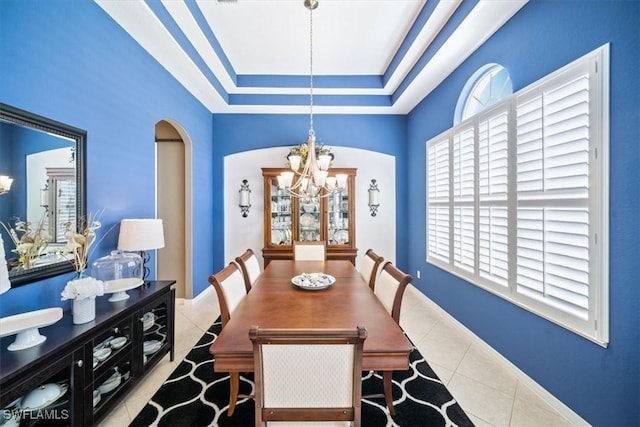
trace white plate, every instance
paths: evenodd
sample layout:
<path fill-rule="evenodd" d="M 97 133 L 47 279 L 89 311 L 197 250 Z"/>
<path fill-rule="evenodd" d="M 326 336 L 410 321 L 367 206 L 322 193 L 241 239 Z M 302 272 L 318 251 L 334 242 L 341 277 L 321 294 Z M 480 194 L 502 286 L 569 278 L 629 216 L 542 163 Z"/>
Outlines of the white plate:
<path fill-rule="evenodd" d="M 110 344 L 111 348 L 116 349 L 118 349 L 122 347 L 127 342 L 127 338 L 123 336 L 115 338 L 112 340 L 111 340 L 109 344 Z"/>
<path fill-rule="evenodd" d="M 93 407 L 94 407 L 100 402 L 101 398 L 101 391 L 98 389 L 97 389 L 93 391 Z"/>
<path fill-rule="evenodd" d="M 342 229 L 341 230 L 337 230 L 334 234 L 333 239 L 338 242 L 338 243 L 343 244 L 348 242 L 349 238 L 348 230 Z"/>
<path fill-rule="evenodd" d="M 310 290 L 318 290 L 325 289 L 332 285 L 336 281 L 335 277 L 327 274 L 321 273 L 304 273 L 300 275 L 294 276 L 290 281 L 295 285 L 303 289 Z"/>
<path fill-rule="evenodd" d="M 110 347 L 105 347 L 101 349 L 100 350 L 94 351 L 93 355 L 99 361 L 103 361 L 107 359 L 111 354 L 112 351 Z"/>
<path fill-rule="evenodd" d="M 300 218 L 300 222 L 301 226 L 306 227 L 313 225 L 314 221 L 315 220 L 313 215 L 308 213 L 304 213 Z"/>
<path fill-rule="evenodd" d="M 149 329 L 155 324 L 156 317 L 153 312 L 148 312 L 143 315 L 143 331 L 147 331 Z"/>
<path fill-rule="evenodd" d="M 98 389 L 101 394 L 106 394 L 113 390 L 120 385 L 122 378 L 121 374 L 119 372 L 115 372 L 115 373 L 99 386 Z"/>
<path fill-rule="evenodd" d="M 151 340 L 149 341 L 145 341 L 143 347 L 143 351 L 144 355 L 148 355 L 157 352 L 162 346 L 162 341 L 155 340 Z"/>
<path fill-rule="evenodd" d="M 37 410 L 42 409 L 53 404 L 63 396 L 64 396 L 68 389 L 68 384 L 48 383 L 41 386 L 31 391 L 20 400 L 19 409 Z"/>
<path fill-rule="evenodd" d="M 272 229 L 272 244 L 278 245 L 279 244 L 283 241 L 283 234 L 282 230 L 276 229 Z"/>

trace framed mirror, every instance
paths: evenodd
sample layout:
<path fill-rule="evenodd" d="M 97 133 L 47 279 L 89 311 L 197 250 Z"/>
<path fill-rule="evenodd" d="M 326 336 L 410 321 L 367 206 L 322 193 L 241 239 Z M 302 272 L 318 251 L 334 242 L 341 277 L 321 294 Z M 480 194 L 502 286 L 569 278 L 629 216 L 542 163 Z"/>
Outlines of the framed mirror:
<path fill-rule="evenodd" d="M 2 238 L 11 286 L 15 287 L 64 273 L 73 271 L 73 264 L 63 255 L 66 242 L 65 232 L 69 230 L 78 231 L 80 221 L 86 218 L 86 131 L 4 104 L 0 103 L 0 181 L 4 181 L 0 190 L 0 234 Z"/>

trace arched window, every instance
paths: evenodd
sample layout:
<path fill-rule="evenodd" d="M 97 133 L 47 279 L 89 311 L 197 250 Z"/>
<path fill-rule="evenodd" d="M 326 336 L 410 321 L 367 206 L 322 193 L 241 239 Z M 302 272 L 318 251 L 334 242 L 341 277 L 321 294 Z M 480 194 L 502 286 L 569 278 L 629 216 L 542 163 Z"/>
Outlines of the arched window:
<path fill-rule="evenodd" d="M 503 66 L 493 63 L 484 66 L 477 70 L 472 77 L 468 80 L 463 89 L 457 103 L 454 119 L 454 125 L 455 125 L 477 114 L 486 108 L 510 96 L 513 92 L 512 82 L 508 72 Z"/>

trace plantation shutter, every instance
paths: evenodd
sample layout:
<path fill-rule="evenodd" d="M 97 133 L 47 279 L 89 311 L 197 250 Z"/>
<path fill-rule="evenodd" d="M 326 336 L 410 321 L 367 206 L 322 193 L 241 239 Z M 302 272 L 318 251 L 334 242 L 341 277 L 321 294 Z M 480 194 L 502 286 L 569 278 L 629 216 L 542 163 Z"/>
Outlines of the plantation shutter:
<path fill-rule="evenodd" d="M 489 280 L 503 287 L 508 287 L 508 209 L 507 205 L 508 191 L 508 166 L 509 116 L 507 107 L 503 107 L 496 111 L 492 111 L 488 117 L 481 117 L 478 124 L 479 134 L 478 140 L 479 196 L 479 272 L 481 277 Z"/>
<path fill-rule="evenodd" d="M 449 172 L 450 168 L 449 163 L 449 139 L 445 138 L 431 143 L 428 147 L 427 159 L 428 181 L 428 198 L 429 202 L 427 212 L 428 220 L 427 233 L 428 257 L 434 257 L 446 262 L 449 260 L 449 201 L 450 181 Z"/>
<path fill-rule="evenodd" d="M 562 76 L 537 91 L 519 99 L 516 106 L 517 124 L 517 277 L 516 292 L 521 295 L 546 304 L 578 318 L 587 320 L 589 315 L 589 293 L 590 271 L 589 266 L 590 236 L 589 187 L 589 141 L 590 137 L 589 74 L 587 70 L 582 75 L 561 81 Z"/>
<path fill-rule="evenodd" d="M 427 261 L 443 269 L 606 347 L 609 337 L 609 49 L 606 45 L 568 65 L 426 142 L 427 164 Z"/>
<path fill-rule="evenodd" d="M 475 260 L 475 210 L 474 206 L 475 180 L 475 153 L 474 126 L 469 126 L 453 134 L 453 249 L 454 265 L 473 273 Z"/>

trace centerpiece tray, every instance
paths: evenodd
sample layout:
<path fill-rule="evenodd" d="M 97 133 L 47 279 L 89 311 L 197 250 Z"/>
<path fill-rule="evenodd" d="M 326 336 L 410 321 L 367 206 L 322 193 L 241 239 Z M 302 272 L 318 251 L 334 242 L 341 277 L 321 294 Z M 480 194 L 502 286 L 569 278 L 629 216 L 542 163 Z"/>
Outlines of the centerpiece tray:
<path fill-rule="evenodd" d="M 294 285 L 302 289 L 309 290 L 318 290 L 325 289 L 332 285 L 336 281 L 335 277 L 327 274 L 321 273 L 303 273 L 294 277 L 290 280 Z"/>

